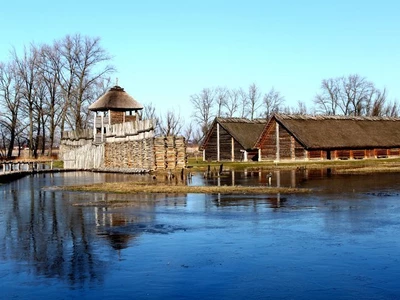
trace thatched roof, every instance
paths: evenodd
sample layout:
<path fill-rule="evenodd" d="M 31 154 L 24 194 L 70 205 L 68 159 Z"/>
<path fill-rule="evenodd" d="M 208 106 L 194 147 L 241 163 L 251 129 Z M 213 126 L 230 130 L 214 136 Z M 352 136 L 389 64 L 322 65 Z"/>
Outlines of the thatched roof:
<path fill-rule="evenodd" d="M 213 129 L 218 122 L 221 127 L 225 129 L 237 142 L 246 150 L 254 149 L 255 142 L 257 141 L 265 126 L 268 120 L 264 119 L 259 119 L 251 120 L 244 118 L 225 118 L 217 117 L 214 121 L 208 132 L 204 141 L 200 147 L 200 151 L 205 148 L 211 135 Z"/>
<path fill-rule="evenodd" d="M 275 119 L 278 123 L 289 131 L 306 149 L 354 149 L 383 148 L 395 148 L 400 147 L 400 119 L 395 118 L 375 117 L 356 117 L 334 116 L 304 116 L 276 114 L 271 120 Z"/>
<path fill-rule="evenodd" d="M 110 110 L 119 111 L 130 111 L 135 110 L 135 111 L 143 109 L 143 106 L 127 93 L 119 86 L 114 86 L 97 100 L 89 106 L 89 110 L 96 111 L 106 111 Z"/>

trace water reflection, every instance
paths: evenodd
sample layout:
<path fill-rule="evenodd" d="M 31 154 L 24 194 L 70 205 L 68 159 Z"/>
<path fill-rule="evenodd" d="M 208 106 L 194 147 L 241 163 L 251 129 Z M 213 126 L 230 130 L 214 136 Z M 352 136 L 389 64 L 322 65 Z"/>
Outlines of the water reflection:
<path fill-rule="evenodd" d="M 229 170 L 223 171 L 221 175 L 213 177 L 209 177 L 197 178 L 194 185 L 222 185 L 233 186 L 237 185 L 250 186 L 264 186 L 302 188 L 309 188 L 315 191 L 323 191 L 324 194 L 335 193 L 345 193 L 366 192 L 371 190 L 394 189 L 398 188 L 398 173 L 389 173 L 359 174 L 355 175 L 349 174 L 341 174 L 339 170 L 330 168 L 312 169 L 308 169 L 304 167 L 299 168 L 275 170 L 264 170 L 266 169 L 254 170 L 235 171 Z"/>
<path fill-rule="evenodd" d="M 154 210 L 158 202 L 169 203 L 173 205 L 185 205 L 185 201 L 178 197 L 169 199 L 162 195 L 132 195 L 71 193 L 58 193 L 40 188 L 42 183 L 60 185 L 65 184 L 88 183 L 106 180 L 132 180 L 131 177 L 114 176 L 110 174 L 97 174 L 83 175 L 67 173 L 60 176 L 30 176 L 1 187 L 3 196 L 0 211 L 1 216 L 0 221 L 0 256 L 3 261 L 23 262 L 29 270 L 29 273 L 41 276 L 58 278 L 66 281 L 72 286 L 81 286 L 88 282 L 102 282 L 107 269 L 103 256 L 99 251 L 99 247 L 104 252 L 104 247 L 107 243 L 111 249 L 120 250 L 125 248 L 144 232 L 163 233 L 175 230 L 156 223 Z M 96 236 L 104 237 L 105 245 Z"/>
<path fill-rule="evenodd" d="M 81 285 L 86 279 L 90 282 L 103 280 L 102 276 L 104 272 L 100 257 L 96 255 L 92 243 L 93 237 L 83 209 L 64 205 L 55 194 L 32 188 L 24 191 L 12 189 L 12 202 L 8 205 L 3 205 L 1 209 L 3 228 L 0 232 L 0 238 L 2 242 L 0 246 L 0 253 L 3 260 L 9 260 L 27 263 L 31 272 L 37 275 L 60 278 L 68 281 L 70 285 Z"/>
<path fill-rule="evenodd" d="M 232 206 L 247 207 L 251 206 L 256 208 L 264 205 L 268 208 L 279 208 L 284 207 L 287 200 L 287 197 L 281 197 L 280 193 L 275 196 L 268 196 L 250 195 L 246 196 L 240 195 L 224 195 L 218 194 L 216 199 L 214 200 L 216 207 L 230 207 Z"/>
<path fill-rule="evenodd" d="M 305 168 L 295 168 L 297 169 L 279 170 L 267 170 L 263 169 L 238 171 L 230 170 L 223 171 L 220 175 L 216 176 L 204 177 L 204 184 L 213 185 L 228 185 L 232 186 L 239 185 L 257 185 L 264 186 L 287 187 L 297 187 L 304 181 L 327 177 L 328 169 L 308 170 Z"/>
<path fill-rule="evenodd" d="M 81 296 L 78 291 L 85 291 L 85 296 L 93 292 L 93 298 L 102 297 L 105 290 L 109 296 L 138 295 L 144 297 L 149 294 L 156 298 L 178 297 L 177 291 L 184 291 L 189 299 L 202 294 L 211 299 L 217 295 L 223 298 L 221 286 L 230 286 L 233 291 L 236 284 L 242 284 L 235 297 L 267 298 L 268 294 L 253 294 L 270 279 L 272 286 L 282 287 L 275 298 L 293 298 L 301 292 L 305 295 L 304 286 L 340 286 L 345 273 L 347 283 L 357 286 L 356 276 L 367 272 L 375 282 L 388 282 L 398 274 L 397 270 L 388 271 L 398 259 L 398 215 L 400 211 L 398 174 L 353 175 L 340 175 L 331 170 L 294 170 L 264 170 L 240 172 L 223 172 L 219 178 L 204 178 L 202 174 L 193 175 L 191 184 L 264 185 L 310 188 L 317 192 L 307 195 L 214 195 L 192 194 L 184 195 L 150 194 L 130 195 L 94 193 L 55 192 L 41 187 L 106 181 L 155 180 L 148 176 L 84 173 L 31 176 L 0 187 L 0 261 L 0 276 L 3 280 L 2 289 L 8 291 L 7 282 L 14 288 L 22 283 L 29 291 L 22 297 L 18 291 L 10 295 L 19 298 L 29 295 L 39 285 L 43 285 L 41 278 L 52 279 L 55 287 L 73 290 L 71 298 Z M 288 293 L 281 282 L 302 282 Z M 378 263 L 385 258 L 385 270 Z M 323 271 L 330 265 L 329 277 Z M 358 292 L 363 291 L 366 285 L 359 285 Z M 242 278 L 250 278 L 244 286 Z M 304 278 L 312 279 L 312 283 L 304 282 Z M 267 178 L 271 172 L 271 184 Z M 48 294 L 42 291 L 40 298 Z M 369 264 L 361 263 L 368 258 Z M 379 290 L 374 286 L 369 291 Z"/>

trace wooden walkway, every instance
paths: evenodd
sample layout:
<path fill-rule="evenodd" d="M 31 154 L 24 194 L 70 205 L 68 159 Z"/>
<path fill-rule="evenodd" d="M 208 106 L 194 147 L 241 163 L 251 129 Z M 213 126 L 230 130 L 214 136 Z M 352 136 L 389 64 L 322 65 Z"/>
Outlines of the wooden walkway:
<path fill-rule="evenodd" d="M 6 182 L 14 180 L 25 176 L 31 174 L 37 173 L 54 172 L 53 165 L 53 161 L 46 160 L 40 161 L 0 161 L 0 182 Z"/>

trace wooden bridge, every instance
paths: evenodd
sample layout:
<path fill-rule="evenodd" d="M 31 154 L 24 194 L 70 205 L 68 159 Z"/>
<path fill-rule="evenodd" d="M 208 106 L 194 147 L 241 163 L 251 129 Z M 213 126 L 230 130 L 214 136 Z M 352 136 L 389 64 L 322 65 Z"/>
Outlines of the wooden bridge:
<path fill-rule="evenodd" d="M 49 160 L 31 160 L 23 161 L 17 160 L 19 161 L 0 161 L 0 182 L 4 182 L 7 181 L 22 177 L 26 175 L 37 173 L 53 172 L 53 161 Z"/>

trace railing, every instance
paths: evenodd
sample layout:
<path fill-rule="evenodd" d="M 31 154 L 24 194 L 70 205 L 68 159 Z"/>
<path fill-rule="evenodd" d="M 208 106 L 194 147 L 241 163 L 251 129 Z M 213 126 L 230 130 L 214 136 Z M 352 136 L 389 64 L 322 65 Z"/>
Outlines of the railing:
<path fill-rule="evenodd" d="M 53 168 L 53 161 L 2 161 L 4 162 L 0 162 L 0 175 L 22 172 L 33 172 L 43 170 L 52 170 Z"/>

